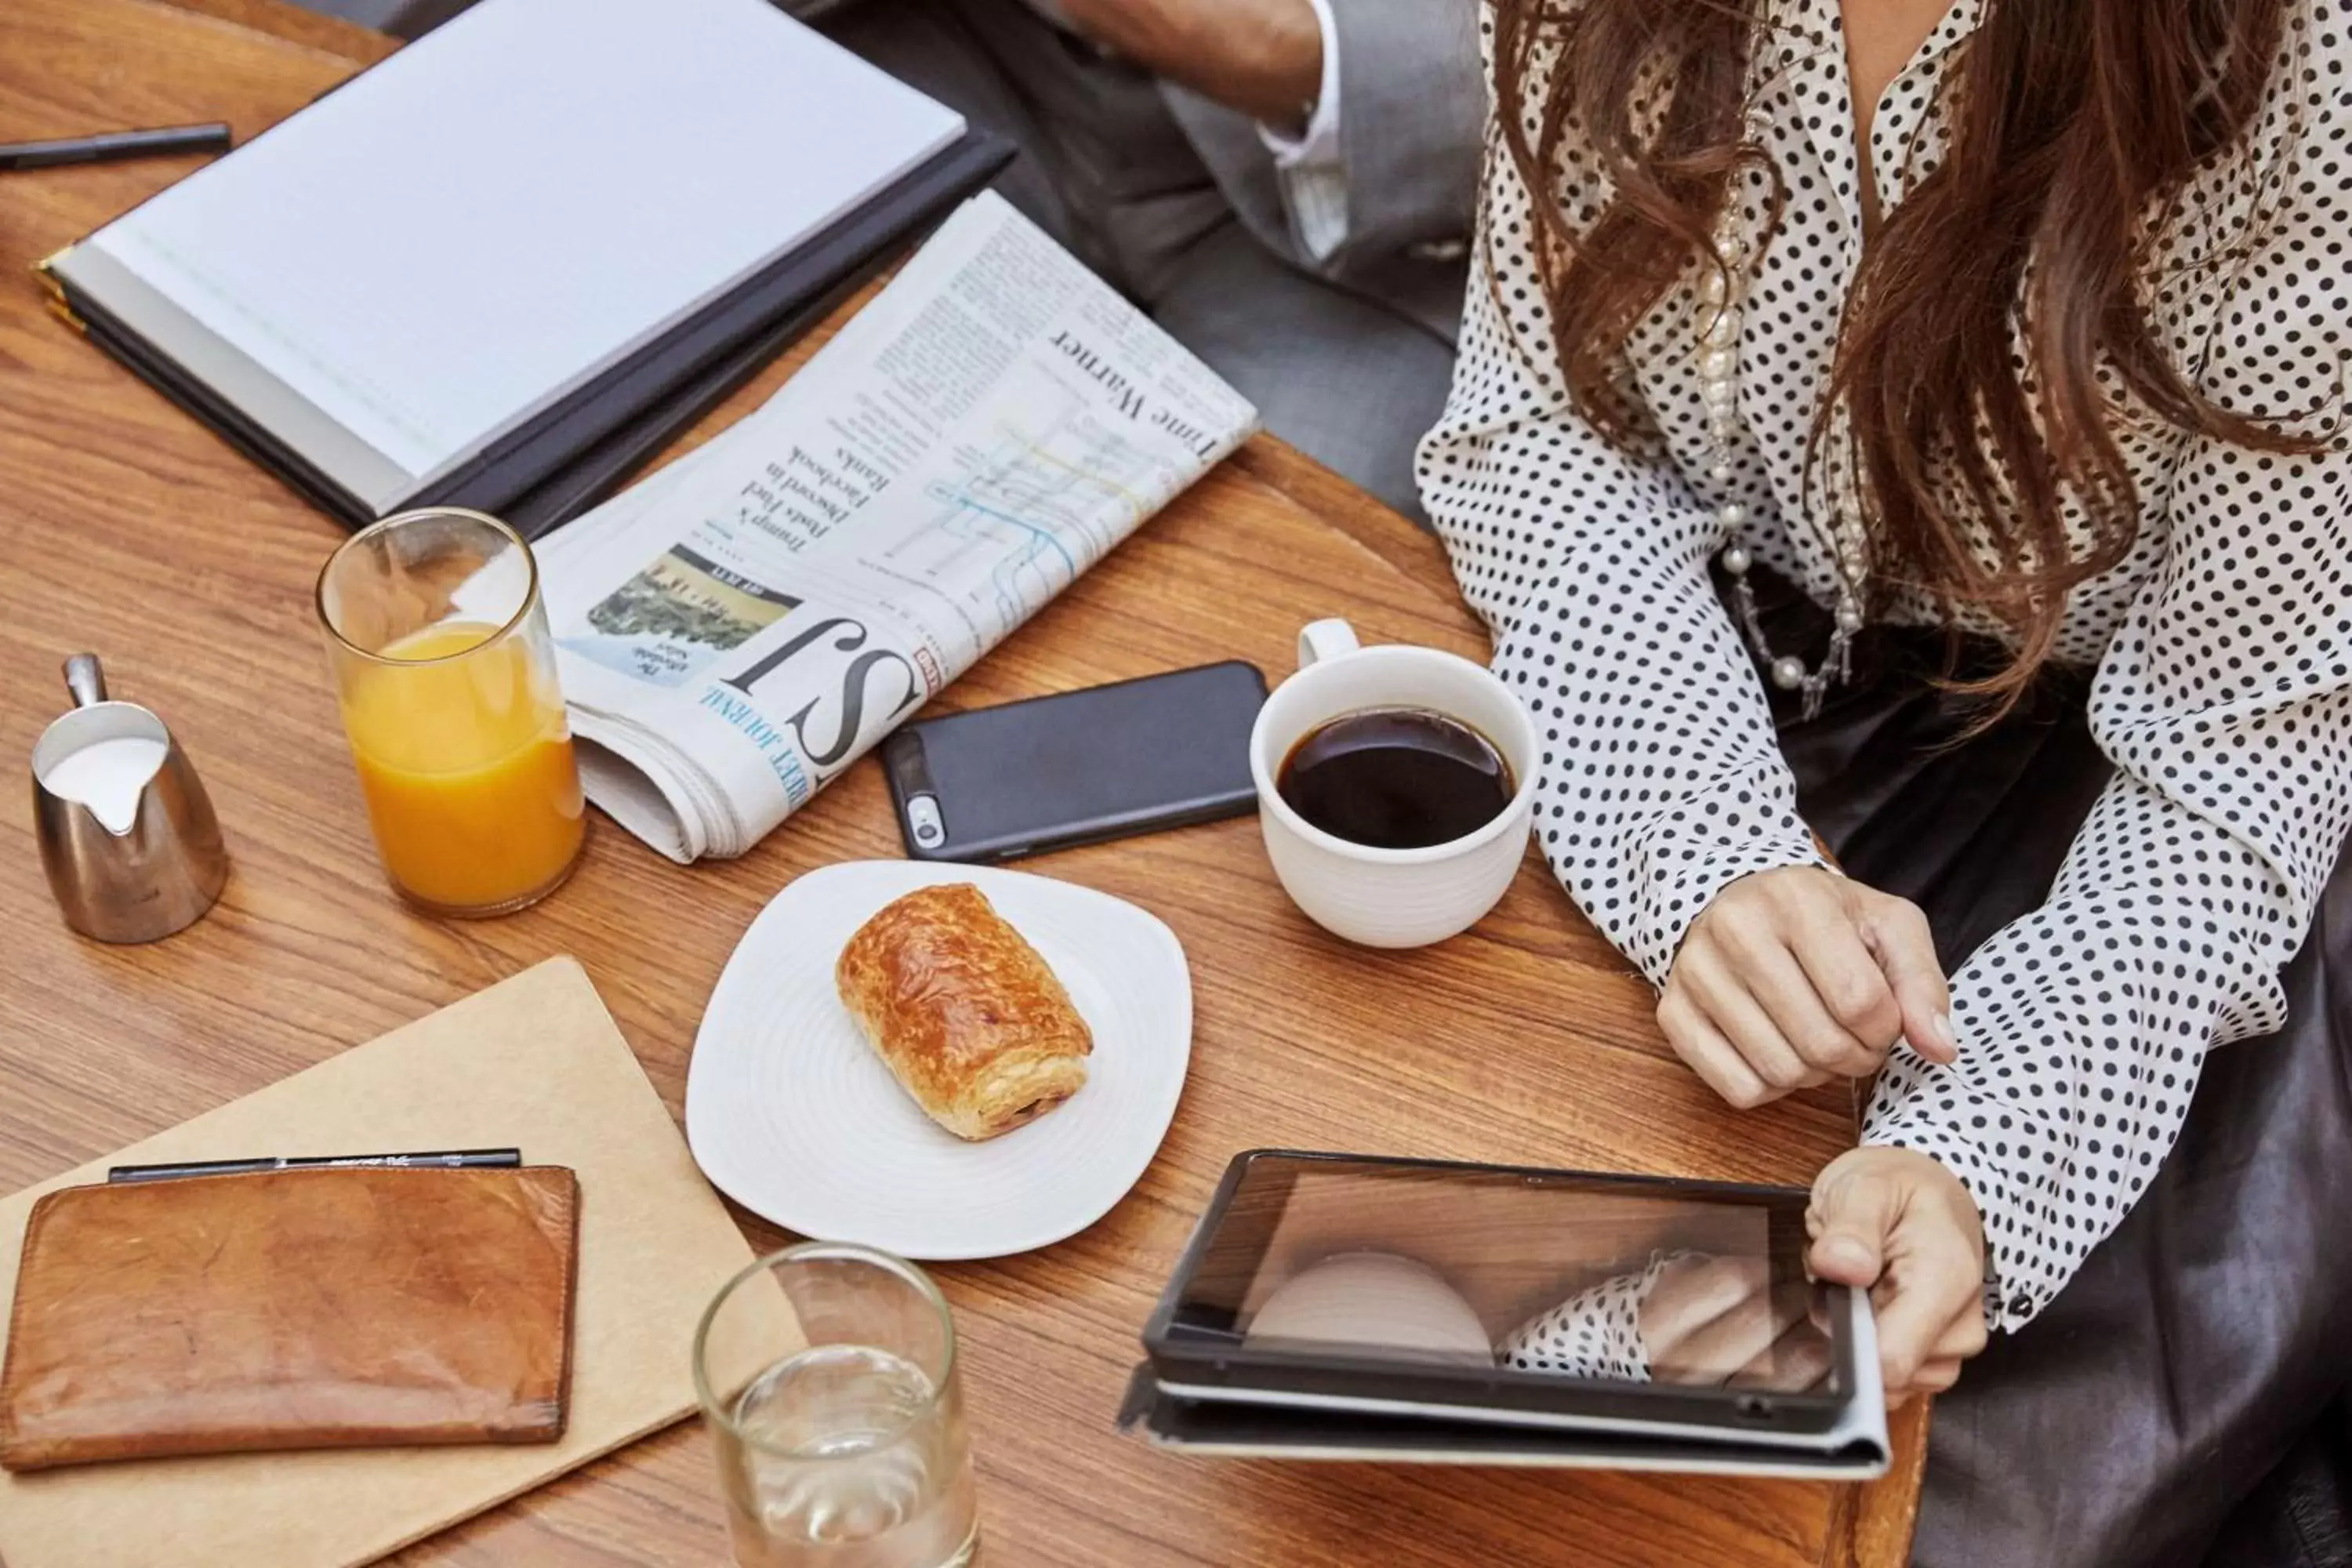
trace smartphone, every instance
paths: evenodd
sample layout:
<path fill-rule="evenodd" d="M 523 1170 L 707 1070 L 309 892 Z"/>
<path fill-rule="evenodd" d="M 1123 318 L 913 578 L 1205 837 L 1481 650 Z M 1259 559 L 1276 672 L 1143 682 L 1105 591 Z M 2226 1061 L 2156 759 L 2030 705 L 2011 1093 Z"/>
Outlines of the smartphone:
<path fill-rule="evenodd" d="M 990 864 L 1142 833 L 1247 814 L 1256 804 L 1248 751 L 1253 725 L 1267 694 L 1264 675 L 1245 661 L 1225 662 L 955 714 L 903 727 L 883 744 L 883 761 L 907 851 L 914 859 Z"/>

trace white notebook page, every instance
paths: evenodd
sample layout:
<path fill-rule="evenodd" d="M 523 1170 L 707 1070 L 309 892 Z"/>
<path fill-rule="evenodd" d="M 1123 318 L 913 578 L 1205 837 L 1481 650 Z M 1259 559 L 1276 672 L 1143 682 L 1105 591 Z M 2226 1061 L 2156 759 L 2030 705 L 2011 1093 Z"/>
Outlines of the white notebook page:
<path fill-rule="evenodd" d="M 454 465 L 955 141 L 963 121 L 758 0 L 483 0 L 478 6 L 101 231 L 92 242 L 349 430 L 421 480 Z"/>

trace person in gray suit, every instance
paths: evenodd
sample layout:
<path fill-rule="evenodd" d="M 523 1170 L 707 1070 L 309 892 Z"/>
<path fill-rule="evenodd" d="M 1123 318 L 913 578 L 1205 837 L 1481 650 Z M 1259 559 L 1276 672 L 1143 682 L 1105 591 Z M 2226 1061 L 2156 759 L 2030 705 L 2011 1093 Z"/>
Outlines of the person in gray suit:
<path fill-rule="evenodd" d="M 1476 0 L 776 0 L 879 66 L 1017 143 L 1024 154 L 999 183 L 1008 197 L 1255 402 L 1270 429 L 1415 519 L 1425 521 L 1411 470 L 1414 443 L 1438 418 L 1450 384 L 1483 152 L 1487 92 L 1475 37 Z M 388 29 L 412 39 L 466 8 L 472 0 L 404 0 Z"/>
<path fill-rule="evenodd" d="M 1422 515 L 1411 471 L 1412 447 L 1441 412 L 1452 373 L 1483 149 L 1486 89 L 1476 46 L 1475 0 L 853 0 L 820 25 L 853 50 L 1021 145 L 1024 154 L 1000 184 L 1008 197 L 1258 405 L 1269 428 L 1416 519 Z"/>

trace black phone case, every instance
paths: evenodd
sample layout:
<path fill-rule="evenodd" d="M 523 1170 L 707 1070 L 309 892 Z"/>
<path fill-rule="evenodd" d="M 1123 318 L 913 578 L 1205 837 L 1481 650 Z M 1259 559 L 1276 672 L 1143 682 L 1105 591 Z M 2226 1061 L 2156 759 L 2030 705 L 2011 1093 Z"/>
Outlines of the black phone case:
<path fill-rule="evenodd" d="M 885 742 L 882 758 L 908 857 L 938 862 L 985 864 L 1247 814 L 1257 802 L 1248 755 L 1249 735 L 1267 693 L 1265 678 L 1254 666 L 1235 660 L 958 713 L 906 726 Z"/>

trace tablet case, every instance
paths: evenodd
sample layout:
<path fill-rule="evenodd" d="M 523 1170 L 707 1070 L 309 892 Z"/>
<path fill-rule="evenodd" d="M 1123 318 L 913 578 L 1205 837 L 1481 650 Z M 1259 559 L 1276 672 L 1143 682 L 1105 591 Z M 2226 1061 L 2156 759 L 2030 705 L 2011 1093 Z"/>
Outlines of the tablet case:
<path fill-rule="evenodd" d="M 461 468 L 399 502 L 395 510 L 431 505 L 463 506 L 491 512 L 532 539 L 593 505 L 699 417 L 1000 173 L 1014 154 L 1012 143 L 985 131 L 973 131 L 743 283 L 505 437 Z M 377 520 L 377 512 L 124 323 L 69 276 L 69 248 L 37 264 L 61 314 L 97 344 L 323 510 L 354 529 Z"/>
<path fill-rule="evenodd" d="M 1136 1368 L 1119 1415 L 1118 1426 L 1173 1451 L 1205 1457 L 1394 1464 L 1401 1463 L 1714 1474 L 1805 1479 L 1871 1479 L 1885 1473 L 1890 1449 L 1883 1433 L 1858 1432 L 1843 1443 L 1819 1452 L 1763 1444 L 1628 1432 L 1552 1430 L 1476 1422 L 1188 1400 L 1163 1392 L 1149 1364 Z"/>
<path fill-rule="evenodd" d="M 29 1216 L 0 1380 L 0 1468 L 21 1471 L 100 1461 L 272 1450 L 438 1444 L 555 1442 L 565 1429 L 580 1190 L 572 1170 L 543 1166 L 519 1169 L 320 1168 L 90 1184 L 48 1194 Z"/>
<path fill-rule="evenodd" d="M 1441 1175 L 1450 1172 L 1510 1179 L 1514 1192 L 1560 1183 L 1696 1199 L 1766 1197 L 1803 1202 L 1802 1189 L 1299 1150 L 1255 1149 L 1234 1156 L 1142 1335 L 1149 1359 L 1131 1377 L 1118 1425 L 1162 1447 L 1201 1455 L 1330 1460 L 1661 1470 L 1868 1479 L 1890 1462 L 1873 1310 L 1865 1291 L 1838 1290 L 1845 1315 L 1834 1337 L 1842 1394 L 1819 1429 L 1776 1429 L 1748 1419 L 1742 1391 L 1565 1378 L 1553 1381 L 1497 1368 L 1353 1356 L 1343 1347 L 1300 1345 L 1274 1361 L 1248 1354 L 1246 1336 L 1179 1326 L 1179 1310 L 1192 1281 L 1210 1267 L 1222 1226 L 1229 1222 L 1262 1228 L 1261 1250 L 1294 1212 L 1286 1187 L 1278 1204 L 1259 1195 L 1245 1215 L 1237 1211 L 1248 1175 L 1260 1161 L 1304 1170 L 1368 1164 Z M 1499 1396 L 1497 1380 L 1555 1389 L 1539 1402 Z M 1384 1227 L 1416 1217 L 1391 1199 L 1378 1211 Z M 1429 1238 L 1467 1236 L 1449 1216 L 1444 1232 L 1428 1230 L 1430 1213 L 1416 1216 Z M 1223 1287 L 1257 1274 L 1255 1259 L 1218 1276 Z M 1352 1236 L 1335 1243 L 1343 1251 L 1360 1246 Z"/>

